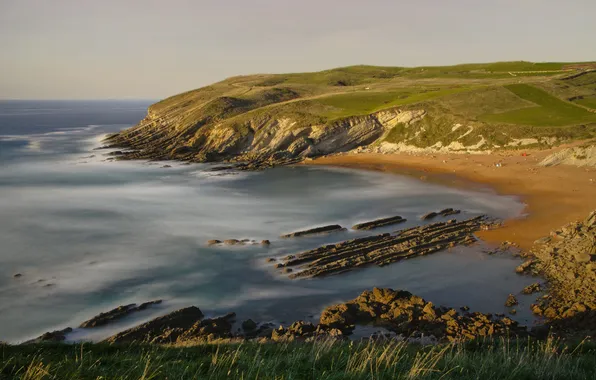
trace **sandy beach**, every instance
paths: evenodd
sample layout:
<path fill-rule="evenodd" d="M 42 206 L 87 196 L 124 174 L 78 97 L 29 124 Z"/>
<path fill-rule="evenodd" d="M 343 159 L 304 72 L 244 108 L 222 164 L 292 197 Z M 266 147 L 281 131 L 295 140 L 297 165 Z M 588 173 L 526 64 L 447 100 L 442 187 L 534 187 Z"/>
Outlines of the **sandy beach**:
<path fill-rule="evenodd" d="M 518 196 L 526 204 L 525 215 L 516 219 L 506 220 L 504 228 L 480 233 L 480 237 L 486 241 L 497 243 L 508 241 L 515 242 L 523 249 L 529 249 L 534 241 L 570 222 L 584 219 L 591 211 L 596 209 L 596 168 L 589 168 L 563 165 L 548 167 L 542 167 L 537 164 L 550 154 L 563 147 L 547 150 L 508 151 L 490 154 L 383 154 L 369 153 L 334 155 L 306 162 L 307 165 L 325 165 L 373 170 L 413 176 L 421 179 L 459 187 L 488 186 L 500 194 Z"/>

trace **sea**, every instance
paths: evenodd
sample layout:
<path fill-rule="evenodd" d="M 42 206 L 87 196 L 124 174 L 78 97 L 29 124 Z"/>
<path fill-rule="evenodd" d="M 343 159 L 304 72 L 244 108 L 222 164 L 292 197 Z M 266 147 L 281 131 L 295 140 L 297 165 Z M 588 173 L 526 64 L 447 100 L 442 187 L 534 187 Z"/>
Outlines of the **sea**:
<path fill-rule="evenodd" d="M 197 306 L 209 317 L 235 311 L 238 322 L 247 319 L 285 325 L 297 320 L 316 321 L 324 307 L 354 298 L 364 290 L 379 287 L 408 290 L 434 303 L 452 307 L 469 306 L 474 312 L 507 313 L 504 303 L 509 293 L 516 294 L 534 279 L 513 272 L 521 260 L 507 254 L 490 255 L 485 252 L 493 247 L 482 242 L 380 267 L 368 267 L 340 275 L 311 279 L 292 280 L 265 261 L 343 240 L 420 225 L 422 214 L 449 207 L 463 210 L 460 219 L 485 214 L 499 218 L 523 217 L 524 204 L 516 197 L 499 195 L 487 188 L 466 189 L 449 187 L 400 175 L 327 167 L 282 167 L 256 172 L 212 172 L 210 164 L 186 164 L 179 162 L 123 161 L 108 160 L 107 150 L 97 150 L 106 135 L 132 126 L 144 117 L 151 101 L 0 101 L 0 341 L 18 343 L 52 330 L 73 327 L 68 341 L 100 341 L 119 331 L 185 306 Z M 318 236 L 281 240 L 280 234 L 333 223 L 348 227 L 357 223 L 396 214 L 409 220 L 405 223 L 372 231 L 348 231 Z M 164 302 L 100 329 L 77 329 L 83 321 L 118 306 L 160 299 Z M 269 239 L 272 245 L 207 246 L 210 239 Z M 525 324 L 534 323 L 527 307 L 536 297 L 519 295 L 520 305 L 514 318 Z"/>

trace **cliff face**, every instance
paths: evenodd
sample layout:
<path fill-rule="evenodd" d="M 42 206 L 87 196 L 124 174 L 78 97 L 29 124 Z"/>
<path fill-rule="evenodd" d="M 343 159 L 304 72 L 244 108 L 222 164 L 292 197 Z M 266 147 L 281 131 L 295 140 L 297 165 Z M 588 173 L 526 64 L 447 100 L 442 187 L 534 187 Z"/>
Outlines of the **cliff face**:
<path fill-rule="evenodd" d="M 515 62 L 418 69 L 358 66 L 312 73 L 244 76 L 232 78 L 165 99 L 151 106 L 146 117 L 136 126 L 109 137 L 109 145 L 129 148 L 118 157 L 124 159 L 173 159 L 199 162 L 230 161 L 269 162 L 264 166 L 294 162 L 304 158 L 358 149 L 387 153 L 402 151 L 431 152 L 482 152 L 497 149 L 514 149 L 522 147 L 549 147 L 561 141 L 596 138 L 596 110 L 592 109 L 591 96 L 596 96 L 596 73 L 588 72 L 579 76 L 561 67 L 559 77 L 548 71 L 543 78 L 533 70 L 537 64 Z M 508 73 L 515 68 L 516 77 Z M 523 69 L 531 74 L 525 77 Z"/>
<path fill-rule="evenodd" d="M 176 115 L 150 113 L 137 126 L 110 137 L 109 141 L 114 144 L 131 148 L 133 152 L 125 154 L 125 158 L 136 159 L 172 159 L 196 161 L 217 161 L 235 159 L 249 159 L 279 156 L 298 158 L 312 157 L 351 150 L 368 145 L 380 139 L 398 124 L 408 126 L 423 119 L 427 113 L 423 110 L 401 110 L 397 108 L 378 112 L 369 115 L 350 117 L 327 124 L 304 126 L 297 126 L 298 122 L 290 117 L 281 117 L 249 118 L 238 128 L 225 122 L 209 125 L 197 125 L 182 129 L 176 127 Z"/>

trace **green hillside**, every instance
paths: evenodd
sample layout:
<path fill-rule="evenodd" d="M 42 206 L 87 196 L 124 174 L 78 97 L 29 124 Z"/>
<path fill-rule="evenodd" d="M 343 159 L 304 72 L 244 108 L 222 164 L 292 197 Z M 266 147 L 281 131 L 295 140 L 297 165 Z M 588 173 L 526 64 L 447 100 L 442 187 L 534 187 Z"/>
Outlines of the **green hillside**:
<path fill-rule="evenodd" d="M 573 104 L 557 98 L 538 88 L 525 84 L 513 84 L 504 86 L 516 95 L 522 99 L 532 102 L 535 106 L 512 111 L 484 116 L 483 119 L 489 121 L 538 126 L 560 126 L 596 122 L 596 114 Z"/>
<path fill-rule="evenodd" d="M 586 139 L 596 136 L 596 76 L 596 63 L 536 63 L 520 61 L 418 68 L 361 66 L 352 66 L 312 73 L 266 74 L 233 77 L 211 85 L 167 98 L 151 106 L 147 118 L 136 127 L 113 138 L 115 142 L 133 147 L 141 152 L 130 158 L 170 158 L 200 161 L 230 158 L 240 154 L 289 150 L 289 154 L 301 156 L 331 153 L 330 137 L 322 134 L 320 128 L 328 126 L 337 131 L 347 125 L 359 125 L 361 140 L 344 138 L 335 151 L 343 151 L 370 144 L 399 143 L 418 148 L 441 147 L 463 150 L 485 150 L 517 147 L 523 139 L 524 146 L 546 146 L 575 139 Z M 407 128 L 396 126 L 394 131 L 386 131 L 394 124 L 381 122 L 385 131 L 375 130 L 368 134 L 355 118 L 372 115 L 385 110 L 393 112 L 424 112 L 424 119 L 406 122 Z M 294 137 L 282 137 L 283 143 L 267 136 L 285 136 L 292 129 Z"/>

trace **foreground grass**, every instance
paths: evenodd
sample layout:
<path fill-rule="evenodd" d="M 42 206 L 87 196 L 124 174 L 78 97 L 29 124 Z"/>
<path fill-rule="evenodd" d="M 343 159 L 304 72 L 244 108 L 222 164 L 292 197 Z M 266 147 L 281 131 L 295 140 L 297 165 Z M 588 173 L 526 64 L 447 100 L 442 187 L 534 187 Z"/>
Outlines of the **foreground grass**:
<path fill-rule="evenodd" d="M 506 86 L 506 88 L 522 99 L 529 101 L 537 105 L 536 107 L 529 107 L 502 113 L 489 115 L 486 115 L 482 118 L 487 121 L 500 122 L 537 126 L 559 126 L 584 123 L 596 122 L 596 114 L 559 99 L 538 88 L 525 84 L 514 84 Z"/>
<path fill-rule="evenodd" d="M 134 345 L 130 346 L 93 344 L 81 345 L 38 345 L 1 347 L 0 378 L 5 379 L 216 379 L 224 378 L 245 379 L 502 379 L 592 379 L 596 377 L 596 347 L 583 344 L 573 347 L 567 347 L 550 340 L 542 342 L 500 340 L 492 342 L 478 342 L 465 345 L 419 346 L 396 341 L 360 343 L 325 341 L 316 343 L 258 344 L 254 343 L 181 347 L 169 347 Z"/>

